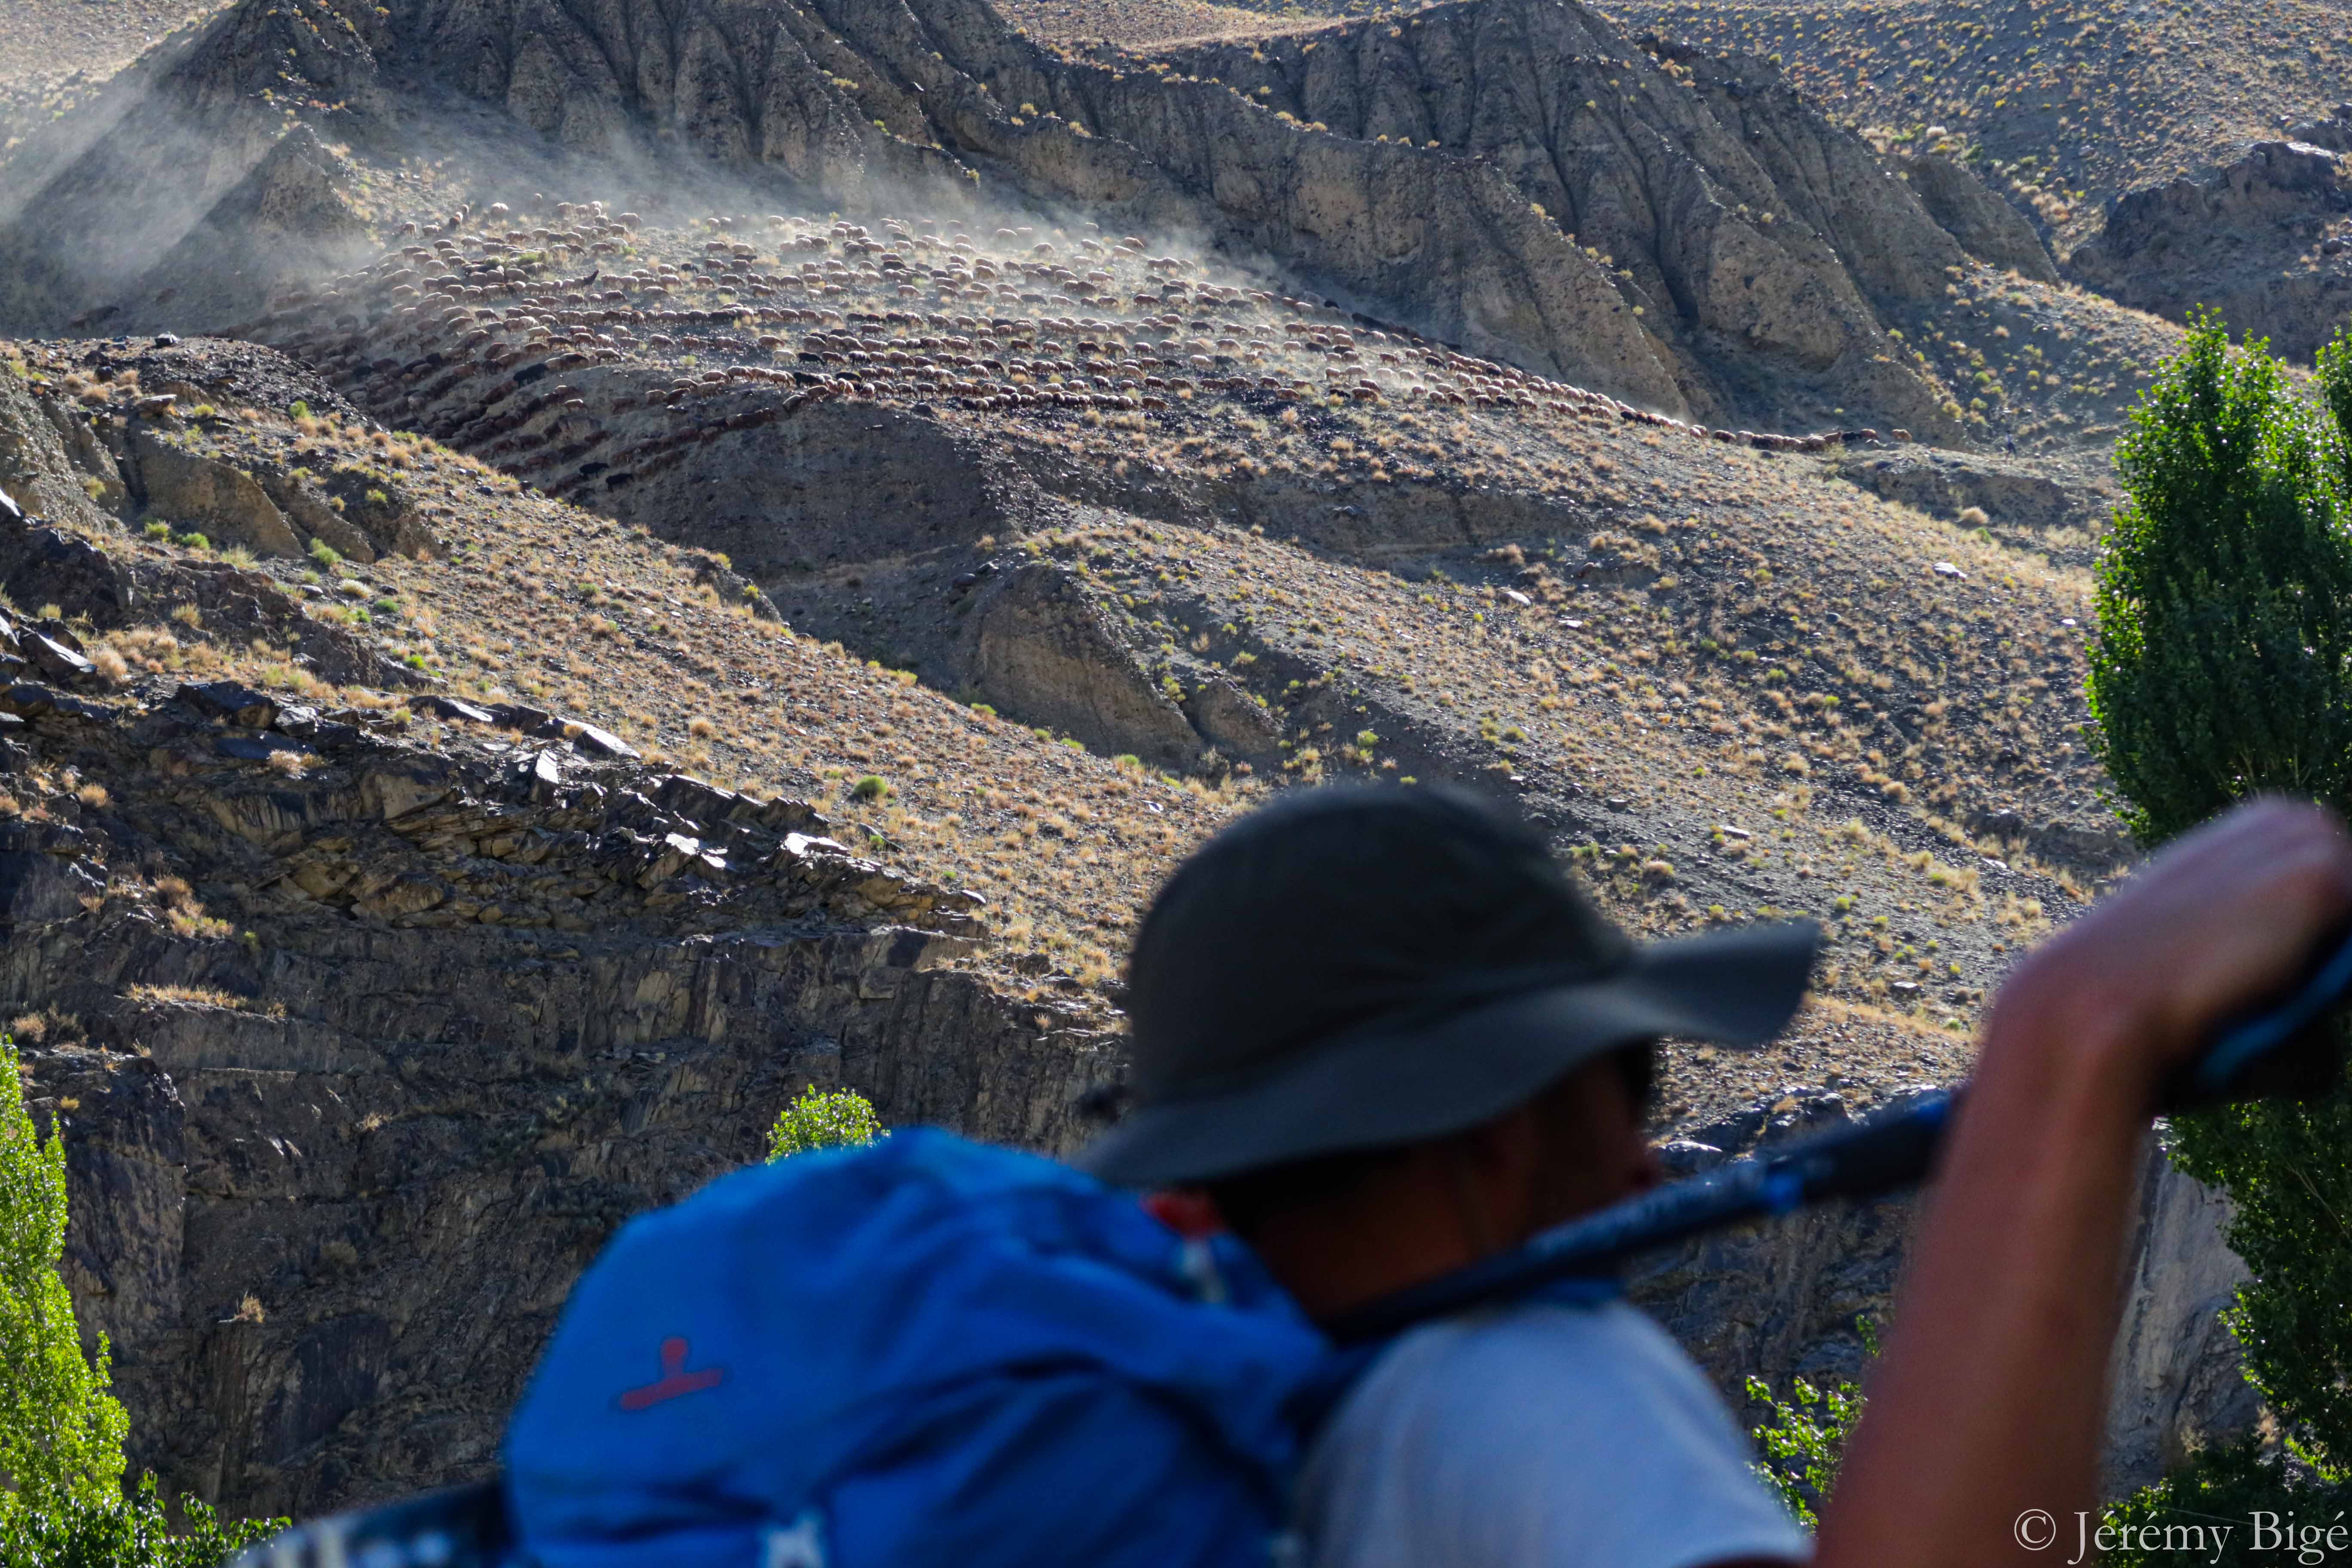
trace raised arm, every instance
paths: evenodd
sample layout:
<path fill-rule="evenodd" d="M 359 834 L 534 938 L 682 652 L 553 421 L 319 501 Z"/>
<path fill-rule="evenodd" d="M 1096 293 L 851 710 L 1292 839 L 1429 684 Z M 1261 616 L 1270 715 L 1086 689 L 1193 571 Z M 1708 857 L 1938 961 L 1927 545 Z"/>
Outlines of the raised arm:
<path fill-rule="evenodd" d="M 2315 808 L 2267 800 L 2240 808 L 2170 847 L 2118 892 L 2024 962 L 2000 994 L 1986 1026 L 1978 1070 L 1926 1212 L 1896 1305 L 1893 1335 L 1818 1539 L 1822 1568 L 1990 1568 L 1998 1563 L 2062 1563 L 2074 1555 L 2077 1514 L 2094 1508 L 2109 1348 L 2119 1313 L 2121 1259 L 2140 1144 L 2158 1079 L 2232 1012 L 2289 980 L 2314 946 L 2352 910 L 2352 843 L 2333 817 Z"/>

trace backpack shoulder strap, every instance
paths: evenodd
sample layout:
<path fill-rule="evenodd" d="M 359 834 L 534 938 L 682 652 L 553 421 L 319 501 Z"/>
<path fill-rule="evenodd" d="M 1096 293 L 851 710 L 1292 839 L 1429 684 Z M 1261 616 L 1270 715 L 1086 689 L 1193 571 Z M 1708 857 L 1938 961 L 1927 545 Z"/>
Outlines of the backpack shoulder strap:
<path fill-rule="evenodd" d="M 248 1547 L 229 1562 L 226 1568 L 519 1568 L 502 1481 L 493 1480 L 435 1491 L 373 1509 L 351 1511 L 299 1524 Z"/>

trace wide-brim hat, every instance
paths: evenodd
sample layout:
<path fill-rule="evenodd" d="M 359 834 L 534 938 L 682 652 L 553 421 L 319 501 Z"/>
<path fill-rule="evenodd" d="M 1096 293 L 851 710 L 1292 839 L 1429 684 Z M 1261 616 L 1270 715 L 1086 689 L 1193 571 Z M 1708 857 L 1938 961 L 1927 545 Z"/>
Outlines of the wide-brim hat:
<path fill-rule="evenodd" d="M 1407 1143 L 1465 1130 L 1512 1110 L 1588 1060 L 1665 1036 L 1749 1047 L 1776 1036 L 1800 1006 L 1819 939 L 1811 922 L 1774 923 L 1638 944 L 1604 920 L 1538 836 L 1496 805 L 1455 790 L 1387 786 L 1300 791 L 1225 829 L 1177 868 L 1140 927 L 1129 973 L 1133 1110 L 1079 1156 L 1079 1164 L 1114 1184 L 1144 1186 L 1197 1183 L 1325 1154 Z"/>

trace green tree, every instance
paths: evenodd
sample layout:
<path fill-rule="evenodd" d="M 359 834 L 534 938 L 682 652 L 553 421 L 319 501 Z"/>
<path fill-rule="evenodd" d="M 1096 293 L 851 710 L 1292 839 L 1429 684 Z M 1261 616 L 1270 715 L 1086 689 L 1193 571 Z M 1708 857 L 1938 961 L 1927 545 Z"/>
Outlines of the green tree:
<path fill-rule="evenodd" d="M 285 1519 L 225 1522 L 199 1498 L 181 1499 L 187 1527 L 174 1530 L 149 1473 L 128 1499 L 121 1490 L 127 1417 L 111 1393 L 108 1348 L 101 1334 L 94 1361 L 83 1357 L 69 1294 L 58 1272 L 68 1210 L 61 1133 L 39 1139 L 24 1101 L 19 1060 L 12 1041 L 0 1035 L 0 1564 L 35 1568 L 214 1568 L 235 1552 L 285 1527 Z"/>
<path fill-rule="evenodd" d="M 2320 356 L 2314 396 L 2306 397 L 2259 340 L 2232 350 L 2217 321 L 2206 316 L 2142 401 L 2117 458 L 2125 492 L 2097 582 L 2098 626 L 2088 661 L 2094 742 L 2136 835 L 2151 848 L 2249 794 L 2269 790 L 2311 797 L 2352 813 L 2352 334 L 2343 333 Z M 2250 1103 L 2180 1118 L 2172 1131 L 2175 1163 L 2229 1193 L 2237 1209 L 2227 1237 L 2252 1274 L 2226 1317 L 2255 1383 L 2300 1455 L 2326 1477 L 2352 1467 L 2352 1098 L 2340 1091 L 2320 1101 Z"/>
<path fill-rule="evenodd" d="M 822 1149 L 868 1144 L 887 1135 L 871 1104 L 855 1090 L 820 1091 L 813 1084 L 781 1112 L 771 1129 L 769 1161 Z"/>
<path fill-rule="evenodd" d="M 39 1139 L 23 1099 L 19 1063 L 13 1043 L 0 1037 L 0 1469 L 12 1491 L 0 1494 L 0 1518 L 18 1508 L 64 1502 L 102 1503 L 119 1500 L 127 1419 L 121 1405 L 110 1394 L 110 1353 L 102 1334 L 94 1359 L 84 1357 L 69 1294 L 58 1273 L 67 1221 L 65 1156 L 60 1134 Z"/>
<path fill-rule="evenodd" d="M 2257 339 L 2234 351 L 2210 315 L 2197 321 L 2181 353 L 2162 368 L 2118 447 L 2117 471 L 2127 498 L 2114 517 L 2096 585 L 2097 631 L 2088 652 L 2094 745 L 2119 792 L 2126 823 L 2150 847 L 2190 828 L 2240 795 L 2270 789 L 2340 803 L 2352 791 L 2352 564 L 2343 426 L 2294 391 L 2284 368 Z M 2337 382 L 2352 382 L 2342 338 L 2327 355 Z"/>
<path fill-rule="evenodd" d="M 286 1519 L 225 1521 L 199 1498 L 183 1497 L 185 1529 L 173 1529 L 150 1473 L 131 1498 L 102 1500 L 68 1497 L 24 1505 L 0 1520 L 0 1563 L 35 1568 L 215 1568 L 238 1551 L 287 1527 Z"/>
<path fill-rule="evenodd" d="M 1770 1419 L 1750 1430 L 1766 1458 L 1756 1467 L 1800 1522 L 1810 1529 L 1818 1527 L 1818 1508 L 1827 1500 L 1842 1464 L 1846 1443 L 1866 1401 L 1859 1388 L 1848 1382 L 1822 1391 L 1801 1377 L 1793 1381 L 1794 1401 L 1778 1400 L 1763 1379 L 1751 1375 L 1745 1382 L 1748 1397 L 1770 1408 Z"/>
<path fill-rule="evenodd" d="M 2300 1471 L 2276 1453 L 2267 1453 L 2258 1436 L 2197 1455 L 2185 1468 L 2105 1509 L 2101 1523 L 2106 1528 L 2100 1568 L 2176 1568 L 2191 1562 L 2212 1568 L 2261 1568 L 2283 1563 L 2342 1564 L 2352 1561 L 2352 1552 L 2327 1547 L 2328 1531 L 2352 1498 L 2342 1486 Z"/>

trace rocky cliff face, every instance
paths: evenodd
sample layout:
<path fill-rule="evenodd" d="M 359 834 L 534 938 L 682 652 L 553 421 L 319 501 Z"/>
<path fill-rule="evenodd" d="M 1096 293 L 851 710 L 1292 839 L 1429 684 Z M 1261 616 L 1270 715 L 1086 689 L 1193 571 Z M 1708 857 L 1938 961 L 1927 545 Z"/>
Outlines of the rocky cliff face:
<path fill-rule="evenodd" d="M 1925 434 L 1943 430 L 1941 398 L 1891 352 L 1873 306 L 1937 292 L 1964 246 L 1868 148 L 1809 109 L 1768 67 L 1636 43 L 1613 24 L 1568 0 L 1493 0 L 1433 8 L 1402 28 L 1365 23 L 1249 46 L 1176 52 L 1142 69 L 1059 58 L 1022 39 L 980 0 L 718 6 L 421 0 L 382 10 L 344 0 L 237 7 L 111 89 L 104 107 L 62 123 L 11 166 L 22 200 L 0 243 L 19 280 L 0 304 L 0 330 L 54 328 L 69 317 L 144 327 L 188 324 L 295 261 L 336 249 L 356 220 L 332 156 L 309 142 L 279 146 L 285 121 L 269 103 L 290 89 L 338 104 L 332 124 L 368 157 L 398 155 L 409 119 L 450 91 L 506 115 L 510 153 L 488 132 L 466 153 L 493 189 L 518 156 L 597 161 L 651 189 L 681 153 L 697 163 L 852 202 L 914 192 L 940 211 L 1006 202 L 1078 205 L 1106 224 L 1196 241 L 1272 267 L 1387 321 L 1667 412 L 1796 425 L 1851 405 Z M 2017 246 L 1947 177 L 1936 210 L 2004 256 Z M 254 213 L 274 213 L 295 241 L 220 258 L 205 237 L 248 231 Z"/>
<path fill-rule="evenodd" d="M 75 1175 L 71 1276 L 89 1331 L 110 1336 L 118 1384 L 135 1413 L 136 1460 L 239 1510 L 299 1512 L 472 1473 L 482 1464 L 570 1281 L 619 1221 L 759 1154 L 765 1124 L 803 1084 L 857 1086 L 893 1121 L 934 1121 L 1026 1145 L 1066 1145 L 1078 1091 L 1108 1070 L 1108 1044 L 1055 1007 L 1022 1007 L 938 963 L 969 945 L 968 900 L 909 882 L 824 838 L 822 821 L 796 801 L 761 803 L 612 758 L 592 732 L 541 721 L 542 738 L 424 752 L 355 715 L 320 716 L 221 685 L 99 702 L 22 681 L 0 696 L 18 777 L 64 767 L 110 786 L 100 805 L 66 798 L 0 822 L 0 994 L 44 1041 L 30 1056 L 40 1109 L 64 1122 Z M 270 759 L 309 758 L 299 777 Z"/>
<path fill-rule="evenodd" d="M 1361 23 L 1272 45 L 1228 44 L 1169 56 L 1181 68 L 1234 85 L 1245 97 L 1357 139 L 1455 148 L 1496 167 L 1604 270 L 1623 301 L 1669 346 L 1696 407 L 1743 406 L 1755 390 L 1715 384 L 1715 376 L 1791 375 L 1933 427 L 1937 421 L 1905 372 L 1874 366 L 1885 343 L 1869 300 L 1914 298 L 1942 288 L 1941 268 L 1960 259 L 1960 249 L 1859 140 L 1829 125 L 1762 62 L 1718 58 L 1654 40 L 1640 45 L 1594 12 L 1539 3 L 1440 5 L 1416 14 L 1403 27 Z"/>
<path fill-rule="evenodd" d="M 10 156 L 0 199 L 0 321 L 60 325 L 97 310 L 109 321 L 172 305 L 153 293 L 184 287 L 200 305 L 244 274 L 274 270 L 269 244 L 300 233 L 303 249 L 331 262 L 341 221 L 322 215 L 340 205 L 335 172 L 291 115 L 295 103 L 332 105 L 326 122 L 345 127 L 388 104 L 376 73 L 375 50 L 385 40 L 384 17 L 371 5 L 335 8 L 300 0 L 297 4 L 236 7 L 169 41 L 109 84 L 87 107 L 50 126 Z M 189 268 L 173 279 L 150 277 L 174 247 L 199 235 L 217 210 L 213 234 L 227 249 L 183 251 Z M 232 233 L 237 216 L 271 218 L 268 229 Z"/>
<path fill-rule="evenodd" d="M 1864 1358 L 1857 1320 L 1870 1317 L 1884 1338 L 1916 1204 L 1899 1199 L 1820 1210 L 1695 1241 L 1639 1265 L 1629 1280 L 1631 1294 L 1693 1353 L 1737 1410 L 1745 1406 L 1744 1378 L 1760 1369 L 1776 1369 L 1776 1394 L 1787 1398 L 1786 1376 L 1802 1376 L 1820 1385 L 1859 1377 Z M 2171 1168 L 2152 1142 L 2140 1176 L 2137 1218 L 2127 1246 L 2124 1317 L 2109 1367 L 2110 1402 L 2103 1450 L 2103 1488 L 2110 1497 L 2151 1483 L 2195 1450 L 2250 1431 L 2259 1414 L 2236 1347 L 2218 1317 L 2247 1273 L 2222 1238 L 2227 1200 Z M 1732 1153 L 1836 1127 L 1848 1117 L 1839 1095 L 1796 1086 L 1777 1100 L 1734 1114 L 1665 1146 L 1666 1161 L 1679 1174 L 1706 1169 Z"/>
<path fill-rule="evenodd" d="M 2102 232 L 2068 257 L 2068 271 L 2079 280 L 2137 307 L 2180 321 L 2200 305 L 2218 310 L 2232 332 L 2268 336 L 2275 351 L 2303 359 L 2312 355 L 2352 316 L 2352 104 L 2294 139 L 2260 142 L 2221 169 L 2129 193 L 2114 204 Z"/>
<path fill-rule="evenodd" d="M 73 1178 L 68 1274 L 87 1331 L 110 1336 L 140 1464 L 239 1511 L 310 1511 L 478 1472 L 572 1279 L 618 1221 L 760 1153 L 766 1124 L 802 1085 L 855 1085 L 892 1121 L 932 1121 L 1034 1147 L 1071 1143 L 1078 1093 L 1114 1070 L 1100 1009 L 1063 999 L 1022 1004 L 942 963 L 977 940 L 974 899 L 913 880 L 843 847 L 804 802 L 752 798 L 649 767 L 595 725 L 523 707 L 482 710 L 441 699 L 326 712 L 226 680 L 100 679 L 74 632 L 153 626 L 265 642 L 314 674 L 398 688 L 403 669 L 296 610 L 270 577 L 220 563 L 171 569 L 121 561 L 80 534 L 24 517 L 16 496 L 96 530 L 103 526 L 50 412 L 0 376 L 0 587 L 48 619 L 0 616 L 0 1013 L 28 1048 L 37 1110 L 65 1126 Z M 454 728 L 432 747 L 409 736 L 431 714 Z"/>

